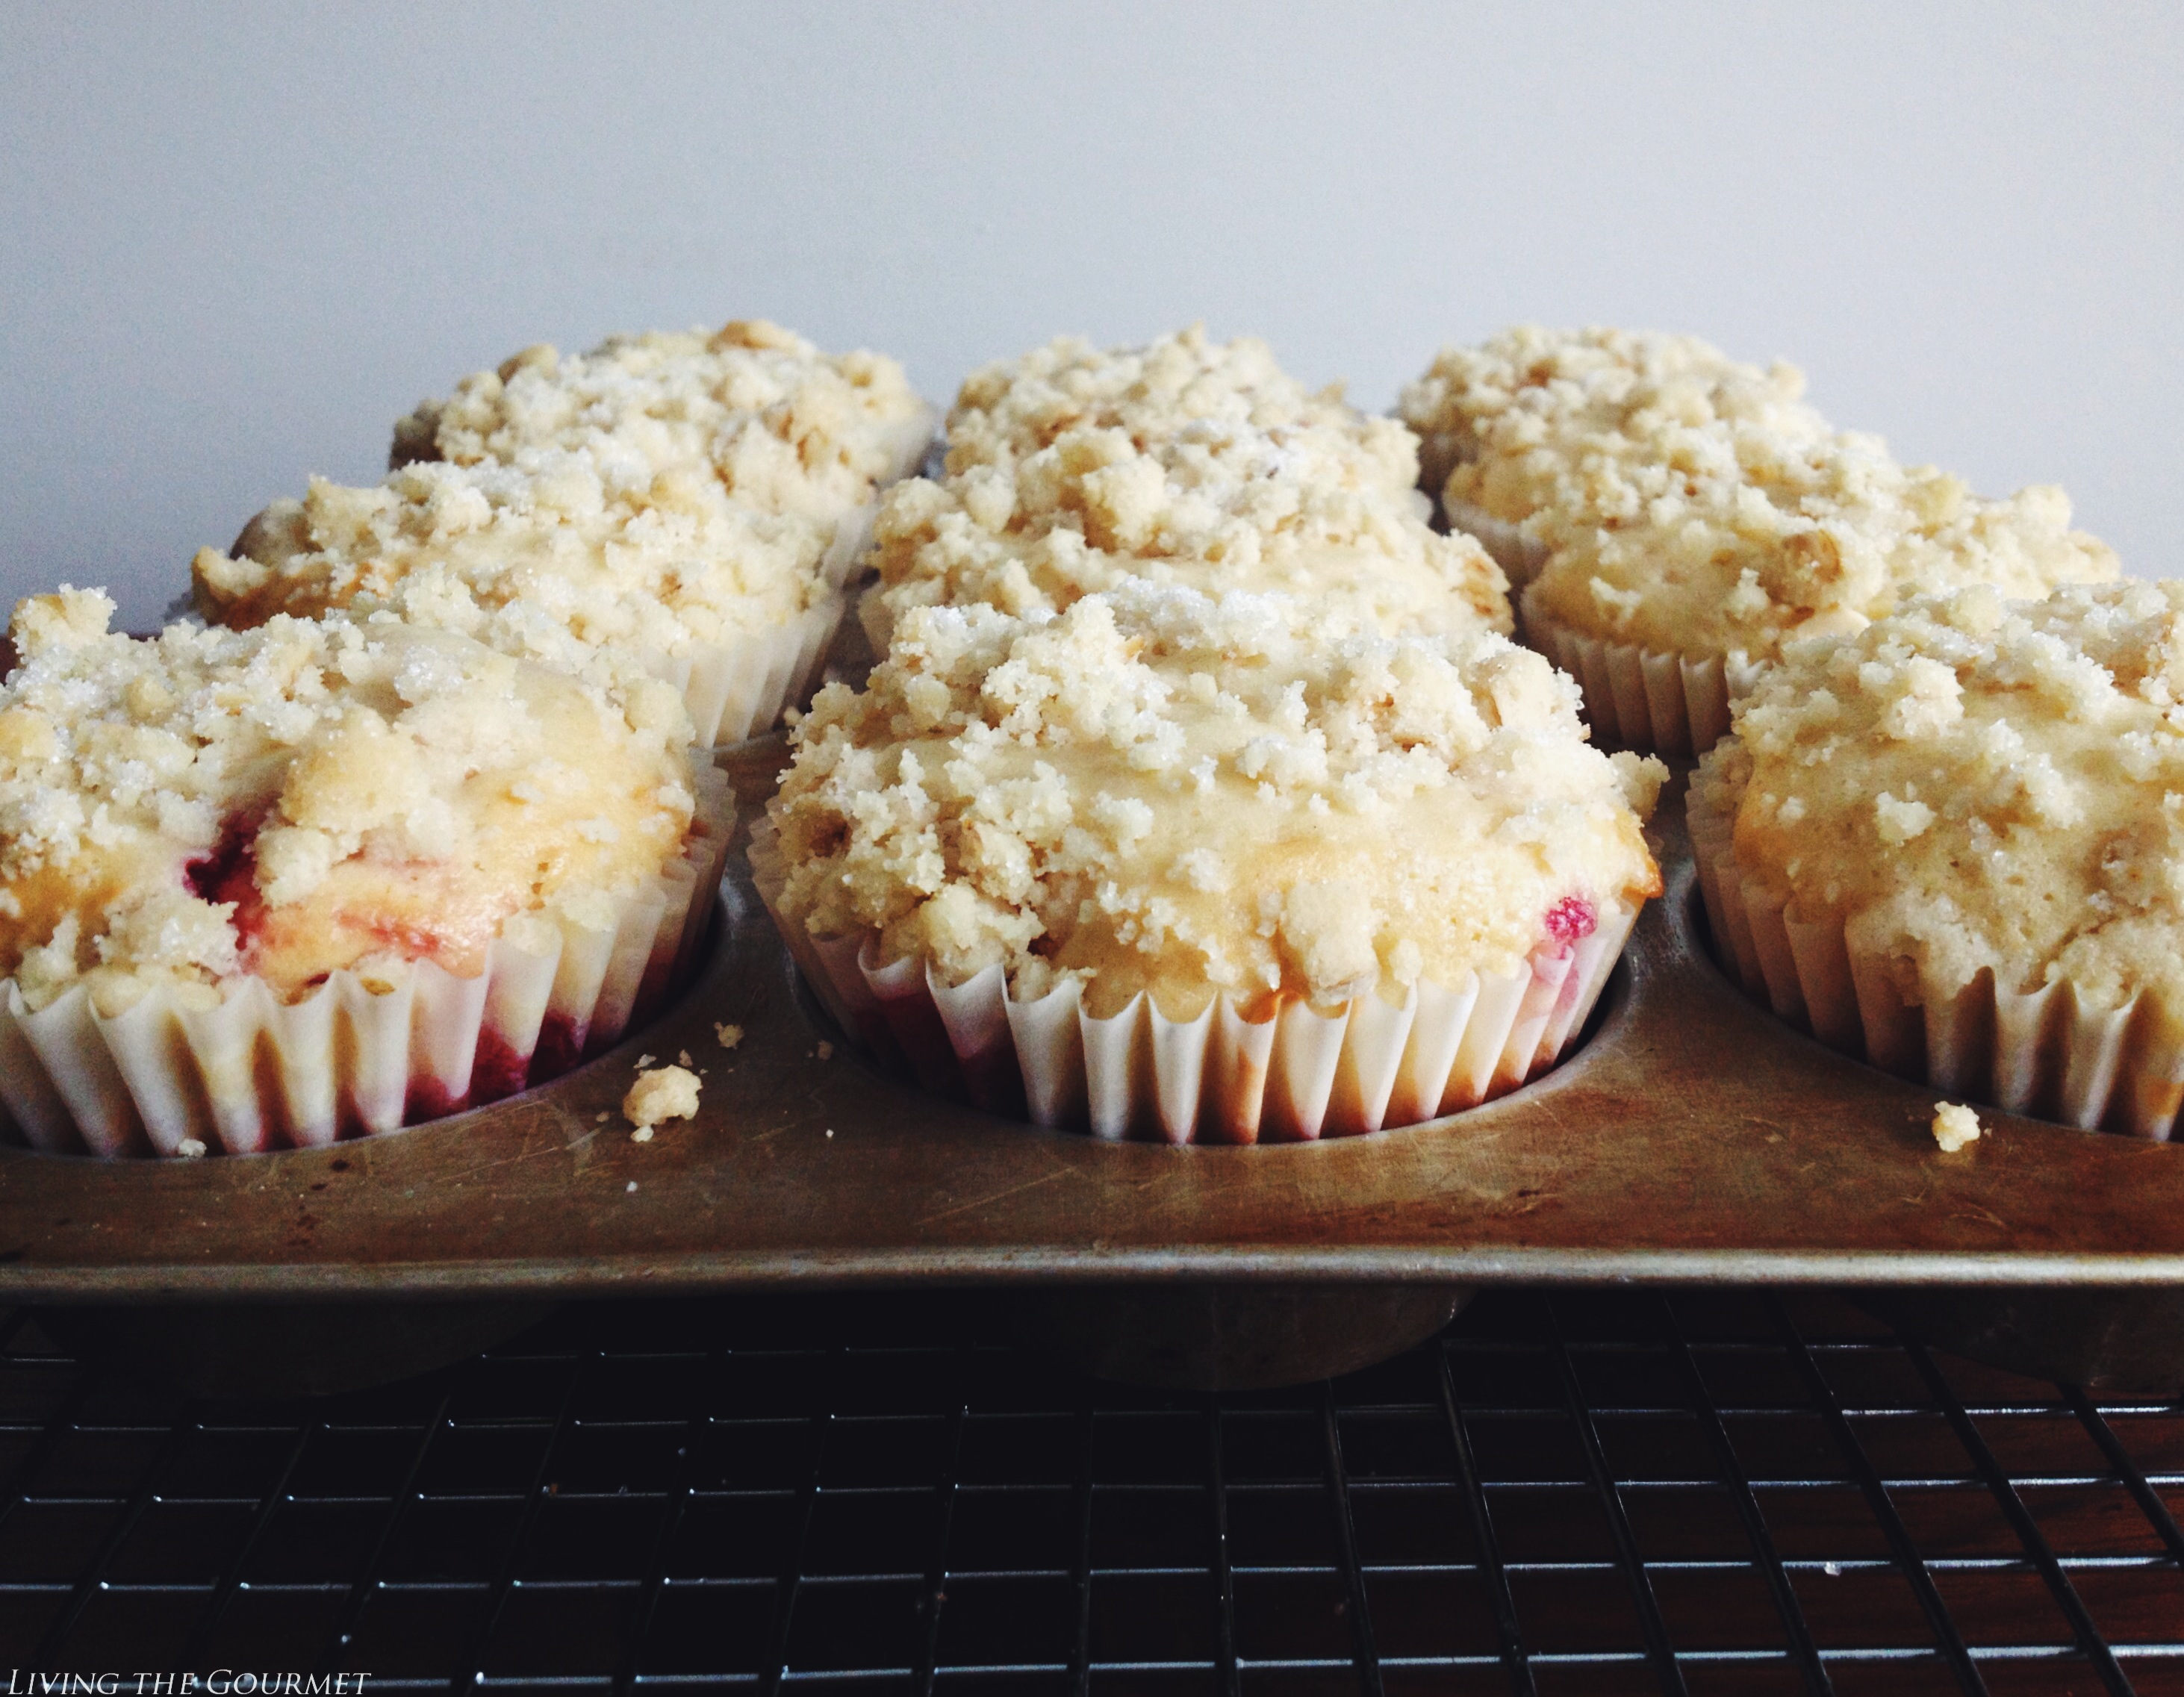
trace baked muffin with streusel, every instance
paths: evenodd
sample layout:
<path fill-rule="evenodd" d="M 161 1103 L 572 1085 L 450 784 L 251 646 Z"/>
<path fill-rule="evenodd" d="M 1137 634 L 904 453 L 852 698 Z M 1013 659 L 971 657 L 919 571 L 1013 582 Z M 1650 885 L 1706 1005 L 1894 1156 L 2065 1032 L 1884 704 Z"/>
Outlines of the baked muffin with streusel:
<path fill-rule="evenodd" d="M 1729 968 L 1782 1015 L 1836 1047 L 1954 1094 L 2070 1121 L 2165 1138 L 2184 1093 L 2184 581 L 2067 587 L 2039 601 L 2009 601 L 1985 584 L 1914 598 L 1847 637 L 1792 643 L 1736 710 L 1736 733 L 1705 757 L 1694 782 L 1689 815 L 1711 924 Z"/>
<path fill-rule="evenodd" d="M 1658 764 L 1586 746 L 1572 687 L 1542 659 L 1480 627 L 1439 639 L 1323 635 L 1308 604 L 1277 595 L 1223 596 L 1137 581 L 1021 618 L 984 604 L 911 609 L 864 693 L 830 685 L 795 730 L 796 753 L 752 857 L 760 890 L 806 972 L 849 1030 L 875 1047 L 898 1044 L 928 1081 L 1045 1122 L 1186 1140 L 1296 1138 L 1415 1122 L 1513 1088 L 1552 1060 L 1582 1020 L 1658 875 L 1641 828 L 1664 772 Z"/>
<path fill-rule="evenodd" d="M 1451 527 L 1479 536 L 1520 589 L 1557 547 L 1594 526 L 1635 518 L 1650 499 L 1679 487 L 1685 472 L 1748 453 L 1771 458 L 1783 444 L 1813 441 L 1828 433 L 1827 421 L 1803 399 L 1804 375 L 1780 359 L 1764 369 L 1733 359 L 1696 336 L 1591 326 L 1569 331 L 1520 324 L 1478 345 L 1445 347 L 1427 372 L 1401 392 L 1396 414 L 1420 437 L 1421 486 L 1437 497 Z"/>
<path fill-rule="evenodd" d="M 1729 728 L 1728 705 L 1796 637 L 1851 635 L 1914 595 L 1979 584 L 2007 597 L 2040 597 L 2059 585 L 2113 580 L 2120 570 L 2112 549 L 2070 525 L 2071 504 L 2059 488 L 2042 485 L 2001 500 L 1980 498 L 1953 476 L 1895 461 L 1877 437 L 1841 431 L 1758 453 L 1752 437 L 1707 467 L 1694 455 L 1675 488 L 1647 495 L 1635 514 L 1576 533 L 1557 549 L 1522 596 L 1526 638 L 1580 679 L 1595 727 L 1629 745 L 1702 752 Z M 1602 474 L 1610 486 L 1626 474 L 1620 467 Z M 1628 476 L 1650 492 L 1653 480 L 1632 471 Z"/>
<path fill-rule="evenodd" d="M 518 462 L 420 462 L 404 466 L 373 487 L 348 487 L 315 479 L 304 498 L 277 501 L 251 521 L 229 554 L 201 549 L 192 569 L 198 610 L 211 622 L 248 629 L 277 614 L 312 618 L 332 610 L 397 610 L 414 622 L 438 622 L 510 654 L 579 670 L 630 656 L 680 690 L 700 742 L 733 742 L 764 731 L 803 693 L 842 614 L 842 599 L 823 570 L 828 535 L 811 520 L 765 511 L 735 498 L 718 477 L 690 465 L 661 470 L 636 485 L 588 448 L 550 448 L 526 452 Z"/>
<path fill-rule="evenodd" d="M 112 1154 L 248 1152 L 383 1131 L 521 1089 L 615 1037 L 666 985 L 703 921 L 727 823 L 718 775 L 693 771 L 687 719 L 672 687 L 638 675 L 612 687 L 501 653 L 459 634 L 382 618 L 270 619 L 247 632 L 176 624 L 147 640 L 109 632 L 113 603 L 99 592 L 65 590 L 21 604 L 12 629 L 22 659 L 0 691 L 0 1094 L 17 1130 L 39 1148 Z"/>
<path fill-rule="evenodd" d="M 429 459 L 460 465 L 519 464 L 541 449 L 582 449 L 593 455 L 611 487 L 641 492 L 664 472 L 704 470 L 746 507 L 810 521 L 828 539 L 827 570 L 838 586 L 861 553 L 878 493 L 920 465 L 933 433 L 934 409 L 915 392 L 898 361 L 866 351 L 828 355 L 797 334 L 764 320 L 733 320 L 718 331 L 616 335 L 584 354 L 566 357 L 548 344 L 531 347 L 493 370 L 464 377 L 447 398 L 425 401 L 396 426 L 390 468 Z"/>
<path fill-rule="evenodd" d="M 1212 343 L 1195 330 L 1139 348 L 1100 352 L 1068 339 L 973 376 L 950 418 L 947 475 L 900 484 L 882 505 L 872 557 L 880 581 L 864 602 L 864 620 L 878 650 L 895 620 L 916 606 L 987 604 L 1016 615 L 1063 609 L 1078 597 L 1137 579 L 1221 593 L 1279 592 L 1311 601 L 1325 636 L 1429 634 L 1510 626 L 1504 581 L 1492 562 L 1471 538 L 1435 534 L 1418 509 L 1413 440 L 1394 420 L 1365 418 L 1330 394 L 1312 395 L 1276 368 L 1262 343 Z"/>

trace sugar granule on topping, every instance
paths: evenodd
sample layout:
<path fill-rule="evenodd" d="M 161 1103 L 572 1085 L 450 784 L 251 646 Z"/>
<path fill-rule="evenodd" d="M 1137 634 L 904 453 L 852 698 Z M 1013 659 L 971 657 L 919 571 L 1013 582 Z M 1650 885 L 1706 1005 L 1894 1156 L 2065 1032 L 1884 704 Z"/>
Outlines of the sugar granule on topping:
<path fill-rule="evenodd" d="M 699 1109 L 700 1083 L 696 1075 L 683 1068 L 671 1065 L 641 1072 L 623 1100 L 621 1111 L 642 1133 L 649 1133 L 653 1127 L 670 1119 L 691 1119 Z"/>
<path fill-rule="evenodd" d="M 1951 1155 L 1958 1152 L 1982 1137 L 1982 1130 L 1975 1111 L 1969 1106 L 1950 1103 L 1938 1104 L 1931 1125 L 1932 1132 L 1942 1152 Z"/>
<path fill-rule="evenodd" d="M 732 1023 L 716 1023 L 714 1027 L 718 1042 L 722 1049 L 732 1050 L 737 1048 L 743 1039 L 744 1029 L 738 1025 Z"/>

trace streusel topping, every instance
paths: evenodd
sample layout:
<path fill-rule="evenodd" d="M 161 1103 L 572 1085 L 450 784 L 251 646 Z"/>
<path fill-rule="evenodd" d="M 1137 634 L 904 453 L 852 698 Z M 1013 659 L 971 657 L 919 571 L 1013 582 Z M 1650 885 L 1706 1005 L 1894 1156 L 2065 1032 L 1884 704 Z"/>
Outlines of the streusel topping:
<path fill-rule="evenodd" d="M 521 461 L 543 449 L 584 449 L 616 496 L 639 496 L 662 471 L 706 470 L 742 503 L 814 522 L 830 536 L 844 516 L 870 506 L 879 489 L 916 468 L 933 435 L 933 409 L 916 394 L 897 361 L 866 351 L 830 356 L 780 325 L 754 320 L 731 322 L 719 331 L 616 336 L 585 354 L 566 358 L 549 345 L 528 348 L 495 370 L 465 376 L 446 399 L 426 401 L 397 426 L 392 465 L 434 459 L 460 465 Z"/>
<path fill-rule="evenodd" d="M 1336 1002 L 1369 988 L 1397 1001 L 1420 979 L 1457 986 L 1472 970 L 1499 973 L 1590 932 L 1606 904 L 1635 905 L 1659 887 L 1641 826 L 1665 772 L 1658 762 L 1601 754 L 1584 743 L 1574 688 L 1543 659 L 1481 628 L 1442 642 L 1321 637 L 1303 605 L 1285 597 L 1231 594 L 1216 602 L 1190 590 L 1135 582 L 1022 618 L 983 605 L 913 609 L 863 693 L 830 685 L 794 732 L 798 754 L 771 809 L 788 882 L 780 910 L 820 937 L 877 930 L 886 959 L 922 956 L 950 983 L 1000 963 L 1020 999 L 1078 978 L 1095 1013 L 1110 1015 L 1145 989 L 1170 1017 L 1194 1017 L 1216 992 Z"/>
<path fill-rule="evenodd" d="M 536 654 L 574 665 L 600 648 L 671 657 L 781 626 L 830 593 L 817 571 L 826 538 L 809 520 L 763 513 L 732 498 L 716 478 L 688 468 L 657 471 L 640 491 L 618 490 L 591 453 L 549 448 L 517 465 L 418 463 L 393 472 L 381 485 L 355 489 L 315 479 L 303 501 L 279 500 L 251 522 L 231 556 L 207 548 L 192 562 L 198 604 L 209 620 L 247 629 L 279 613 L 309 618 L 337 609 L 402 606 L 411 619 L 436 619 L 517 654 Z"/>
<path fill-rule="evenodd" d="M 1764 369 L 1734 360 L 1698 337 L 1592 326 L 1569 331 L 1520 324 L 1475 347 L 1446 347 L 1424 376 L 1403 390 L 1396 412 L 1421 437 L 1422 482 L 1449 503 L 1511 526 L 1547 550 L 1606 518 L 1631 518 L 1647 498 L 1647 470 L 1664 491 L 1690 466 L 1712 467 L 1738 456 L 1744 437 L 1763 455 L 1770 444 L 1808 442 L 1828 433 L 1826 420 L 1803 400 L 1804 374 L 1780 359 Z"/>
<path fill-rule="evenodd" d="M 1961 480 L 1929 467 L 1903 467 L 1875 436 L 1838 432 L 1797 444 L 1755 433 L 1736 437 L 1736 453 L 1665 468 L 1626 462 L 1601 464 L 1602 523 L 1567 540 L 1524 593 L 1527 619 L 1546 616 L 1583 632 L 1644 648 L 1770 661 L 1791 636 L 1851 633 L 1916 593 L 1986 583 L 2004 597 L 2038 598 L 2059 584 L 2109 581 L 2120 571 L 2112 549 L 2070 526 L 2070 502 L 2059 487 L 2037 485 L 2003 500 L 1976 497 Z"/>
<path fill-rule="evenodd" d="M 1794 643 L 1736 712 L 1737 732 L 1701 762 L 1695 805 L 1735 821 L 1735 861 L 1803 919 L 1845 923 L 1852 948 L 1890 959 L 1908 1000 L 1945 999 L 1991 969 L 2001 990 L 2024 993 L 2062 979 L 2100 1006 L 2152 993 L 2184 1018 L 2184 581 L 2067 587 L 2041 602 L 2008 602 L 1986 586 L 1915 600 L 1843 641 Z"/>
<path fill-rule="evenodd" d="M 273 618 L 249 632 L 176 624 L 148 640 L 109 632 L 114 603 L 101 592 L 66 589 L 20 604 L 11 632 L 22 660 L 0 691 L 0 969 L 36 1008 L 86 981 L 100 1010 L 113 1015 L 161 985 L 196 1007 L 217 1003 L 222 982 L 248 973 L 292 999 L 343 967 L 365 974 L 421 959 L 474 976 L 495 937 L 549 910 L 595 926 L 679 854 L 693 814 L 685 715 L 672 688 L 641 678 L 618 693 L 498 653 L 457 634 L 380 620 Z"/>

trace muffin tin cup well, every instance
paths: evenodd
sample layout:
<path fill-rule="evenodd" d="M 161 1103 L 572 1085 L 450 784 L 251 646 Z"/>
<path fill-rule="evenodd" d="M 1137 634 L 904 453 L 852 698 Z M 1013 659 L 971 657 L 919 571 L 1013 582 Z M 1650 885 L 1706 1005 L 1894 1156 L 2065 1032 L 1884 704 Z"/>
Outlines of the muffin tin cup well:
<path fill-rule="evenodd" d="M 2009 1317 L 2038 1296 L 2044 1333 L 2106 1326 L 2114 1347 L 2089 1367 L 2120 1383 L 2184 1383 L 2184 1156 L 2162 1144 L 1990 1113 L 1981 1142 L 1945 1156 L 1929 1132 L 1936 1094 L 1830 1051 L 1758 1006 L 1710 962 L 1674 798 L 1657 815 L 1669 894 L 1643 911 L 1586 1039 L 1546 1076 L 1485 1105 L 1400 1132 L 1252 1148 L 1106 1141 L 1001 1121 L 855 1057 L 800 980 L 741 868 L 732 865 L 713 949 L 691 991 L 618 1049 L 523 1096 L 402 1132 L 319 1149 L 207 1161 L 106 1163 L 0 1149 L 0 1301 L 53 1305 L 476 1303 L 795 1286 L 944 1285 L 997 1288 L 1044 1313 L 1054 1344 L 1104 1372 L 1135 1372 L 1102 1347 L 1150 1302 L 1207 1316 L 1194 1346 L 1178 1317 L 1140 1369 L 1162 1375 L 1193 1354 L 1220 1368 L 1220 1334 L 1265 1336 L 1235 1305 L 1249 1294 L 1264 1321 L 1304 1304 L 1329 1349 L 1289 1355 L 1279 1371 L 1297 1378 L 1353 1364 L 1366 1327 L 1391 1351 L 1432 1303 L 1388 1299 L 1388 1287 L 1455 1290 L 1488 1284 L 1807 1284 L 1925 1291 L 1926 1327 L 1947 1308 L 1958 1338 L 2026 1338 Z M 616 1110 L 641 1055 L 686 1053 L 705 1075 L 699 1115 L 637 1144 Z M 747 804 L 772 787 L 779 746 L 735 757 Z M 1334 1322 L 1312 1288 L 1349 1303 L 1357 1338 Z"/>

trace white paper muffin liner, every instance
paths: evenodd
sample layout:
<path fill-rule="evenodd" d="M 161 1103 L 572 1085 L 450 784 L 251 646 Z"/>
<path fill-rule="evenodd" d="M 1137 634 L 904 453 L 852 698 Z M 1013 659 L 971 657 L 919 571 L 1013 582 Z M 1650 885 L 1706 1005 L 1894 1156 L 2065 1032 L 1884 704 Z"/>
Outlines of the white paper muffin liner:
<path fill-rule="evenodd" d="M 2101 1004 L 2066 978 L 2026 994 L 2003 989 L 1987 970 L 1948 999 L 1921 1005 L 1905 1003 L 1885 954 L 1851 949 L 1842 924 L 1802 920 L 1734 861 L 1733 821 L 1693 796 L 1686 811 L 1700 887 L 1719 965 L 1777 1015 L 1835 1049 L 1948 1096 L 2073 1125 L 2167 1141 L 2184 1100 L 2184 1032 L 2143 994 L 2119 1006 Z"/>
<path fill-rule="evenodd" d="M 1524 532 L 1520 526 L 1496 516 L 1473 504 L 1442 495 L 1440 509 L 1451 530 L 1468 535 L 1481 543 L 1503 571 L 1513 593 L 1521 590 L 1538 576 L 1550 553 L 1545 544 Z"/>
<path fill-rule="evenodd" d="M 699 745 L 716 747 L 747 740 L 772 730 L 787 708 L 808 698 L 844 611 L 844 598 L 837 593 L 814 604 L 793 620 L 768 631 L 749 634 L 727 643 L 700 645 L 679 656 L 646 652 L 639 657 L 645 669 L 681 690 Z"/>
<path fill-rule="evenodd" d="M 1309 1140 L 1414 1124 L 1505 1094 L 1552 1065 L 1591 1014 L 1636 919 L 1635 908 L 1603 908 L 1593 933 L 1561 954 L 1542 949 L 1513 975 L 1476 974 L 1456 988 L 1422 982 L 1398 1005 L 1368 993 L 1329 1009 L 1290 1002 L 1270 1017 L 1251 1018 L 1224 992 L 1194 1021 L 1168 1020 L 1142 992 L 1114 1016 L 1097 1018 L 1084 1007 L 1075 982 L 1025 1003 L 1007 995 L 1003 968 L 995 965 L 959 987 L 944 985 L 921 959 L 881 965 L 874 932 L 820 940 L 774 906 L 786 880 L 771 825 L 755 826 L 749 850 L 755 884 L 805 977 L 845 1033 L 872 1053 L 906 1062 L 924 1087 L 1002 1115 L 1113 1138 L 1235 1143 Z"/>
<path fill-rule="evenodd" d="M 1679 754 L 1703 754 L 1730 730 L 1730 703 L 1749 691 L 1763 670 L 1758 663 L 1646 648 L 1581 633 L 1540 612 L 1528 596 L 1523 624 L 1524 640 L 1576 679 L 1583 692 L 1586 715 L 1597 737 L 1635 751 Z"/>
<path fill-rule="evenodd" d="M 690 966 L 703 940 L 734 821 L 727 776 L 709 765 L 696 773 L 697 810 L 683 853 L 598 928 L 547 915 L 490 945 L 483 972 L 463 979 L 426 960 L 370 976 L 374 988 L 344 970 L 300 1001 L 285 1004 L 261 979 L 231 980 L 217 1007 L 191 1010 L 166 989 L 153 991 L 114 1019 L 100 1015 L 81 984 L 33 1013 L 14 978 L 0 981 L 0 1100 L 20 1138 L 42 1151 L 103 1156 L 176 1155 L 188 1139 L 213 1153 L 252 1154 L 386 1132 L 502 1098 L 566 1071 L 647 1016 Z"/>

